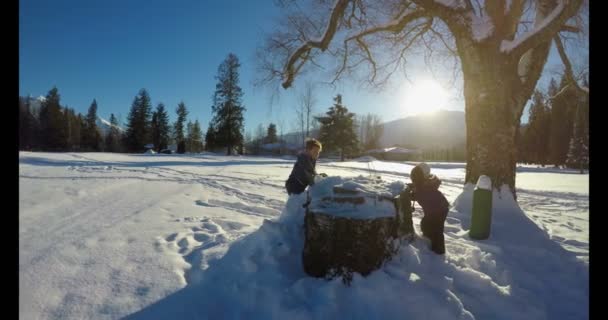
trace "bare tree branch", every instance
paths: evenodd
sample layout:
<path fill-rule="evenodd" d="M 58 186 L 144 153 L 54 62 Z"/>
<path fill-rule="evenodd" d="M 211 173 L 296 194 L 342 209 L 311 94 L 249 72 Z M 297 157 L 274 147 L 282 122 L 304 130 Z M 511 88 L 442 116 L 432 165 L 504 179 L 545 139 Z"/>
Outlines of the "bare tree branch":
<path fill-rule="evenodd" d="M 333 38 L 336 32 L 339 20 L 343 15 L 348 3 L 352 0 L 337 0 L 337 1 L 332 11 L 330 19 L 324 34 L 320 41 L 312 41 L 310 40 L 301 45 L 290 57 L 285 67 L 284 72 L 285 79 L 282 85 L 284 89 L 290 87 L 296 75 L 301 67 L 305 62 L 312 48 L 318 48 L 322 51 L 326 50 L 330 42 Z M 302 61 L 294 71 L 294 66 L 300 59 Z"/>
<path fill-rule="evenodd" d="M 560 36 L 558 34 L 553 38 L 560 57 L 565 67 L 565 74 L 566 78 L 570 85 L 574 86 L 576 90 L 584 94 L 588 94 L 589 92 L 588 88 L 584 88 L 579 85 L 574 76 L 571 64 L 565 52 Z"/>
<path fill-rule="evenodd" d="M 361 48 L 365 50 L 367 56 L 367 60 L 372 64 L 373 68 L 373 72 L 371 80 L 372 83 L 375 80 L 376 76 L 376 64 L 372 57 L 372 56 L 365 42 L 359 37 L 357 37 L 357 42 Z"/>
<path fill-rule="evenodd" d="M 430 31 L 434 33 L 441 41 L 449 52 L 455 56 L 457 56 L 457 52 L 448 45 L 444 39 L 442 34 L 438 32 L 433 28 L 430 28 Z"/>
<path fill-rule="evenodd" d="M 348 41 L 356 38 L 360 38 L 367 35 L 383 31 L 399 32 L 404 29 L 407 24 L 417 19 L 424 17 L 428 15 L 428 13 L 422 10 L 417 10 L 412 12 L 411 11 L 403 14 L 399 17 L 395 19 L 390 23 L 383 25 L 370 28 L 348 38 L 345 40 Z"/>

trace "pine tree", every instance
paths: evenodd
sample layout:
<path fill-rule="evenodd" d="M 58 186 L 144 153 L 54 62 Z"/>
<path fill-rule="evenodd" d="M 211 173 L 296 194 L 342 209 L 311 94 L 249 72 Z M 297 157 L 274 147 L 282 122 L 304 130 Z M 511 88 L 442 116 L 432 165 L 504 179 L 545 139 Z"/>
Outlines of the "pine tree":
<path fill-rule="evenodd" d="M 215 130 L 212 124 L 210 122 L 207 131 L 205 135 L 205 150 L 210 151 L 214 150 L 217 146 L 216 141 L 216 135 Z"/>
<path fill-rule="evenodd" d="M 158 115 L 156 111 L 152 112 L 151 129 L 152 143 L 157 152 L 160 151 L 159 144 L 160 137 L 159 136 L 159 131 L 158 126 L 159 128 L 158 121 Z"/>
<path fill-rule="evenodd" d="M 527 145 L 526 149 L 529 154 L 530 161 L 544 166 L 548 162 L 549 144 L 551 122 L 550 111 L 544 103 L 544 97 L 542 93 L 538 91 L 536 91 L 533 97 L 533 102 L 530 109 L 529 122 L 526 132 L 525 140 Z"/>
<path fill-rule="evenodd" d="M 345 156 L 354 154 L 357 152 L 358 140 L 354 123 L 355 114 L 348 111 L 348 110 L 342 103 L 342 97 L 339 93 L 334 99 L 335 103 L 323 117 L 317 117 L 317 121 L 321 122 L 320 139 L 323 144 L 325 149 L 329 151 L 340 151 L 341 161 L 344 161 Z"/>
<path fill-rule="evenodd" d="M 94 99 L 90 107 L 89 107 L 87 115 L 85 119 L 85 125 L 83 135 L 83 146 L 85 150 L 99 151 L 101 146 L 101 141 L 102 139 L 98 128 L 96 124 L 97 118 L 97 103 L 95 99 Z"/>
<path fill-rule="evenodd" d="M 79 124 L 76 120 L 75 110 L 71 109 L 66 106 L 65 113 L 65 118 L 67 131 L 68 141 L 67 149 L 70 151 L 78 151 L 79 146 L 80 142 L 80 137 L 81 133 L 80 132 Z"/>
<path fill-rule="evenodd" d="M 111 123 L 110 129 L 107 134 L 105 142 L 106 146 L 106 150 L 109 152 L 117 152 L 121 149 L 119 148 L 120 136 L 120 132 L 119 132 L 117 120 L 113 113 L 110 116 L 110 125 Z"/>
<path fill-rule="evenodd" d="M 32 144 L 32 134 L 33 130 L 32 125 L 30 107 L 30 99 L 32 99 L 28 96 L 25 98 L 19 97 L 19 150 L 31 150 Z"/>
<path fill-rule="evenodd" d="M 215 134 L 215 142 L 218 147 L 226 147 L 228 155 L 232 154 L 232 149 L 242 144 L 243 138 L 242 132 L 244 124 L 243 113 L 245 109 L 241 101 L 243 94 L 242 90 L 239 86 L 239 76 L 238 69 L 240 65 L 239 61 L 236 55 L 230 53 L 218 68 L 216 89 L 214 93 L 212 109 L 214 115 L 212 122 Z"/>
<path fill-rule="evenodd" d="M 141 89 L 138 95 L 134 99 L 128 118 L 127 131 L 125 137 L 125 144 L 129 152 L 139 152 L 143 151 L 145 145 L 151 142 L 151 108 L 150 97 L 145 89 Z"/>
<path fill-rule="evenodd" d="M 554 89 L 555 85 L 554 81 L 551 82 L 551 86 L 549 90 L 549 95 L 556 98 L 551 99 L 551 120 L 550 143 L 550 161 L 557 167 L 565 164 L 570 142 L 572 135 L 575 115 L 572 111 L 576 103 L 576 93 L 572 87 L 568 85 L 566 76 L 563 76 L 560 83 L 559 94 L 555 96 L 558 90 Z"/>
<path fill-rule="evenodd" d="M 66 105 L 63 111 L 63 120 L 64 130 L 66 134 L 66 151 L 74 151 L 73 146 L 73 133 L 71 119 L 70 114 L 70 110 L 67 105 Z"/>
<path fill-rule="evenodd" d="M 169 118 L 166 110 L 164 104 L 159 103 L 156 110 L 157 119 L 158 141 L 158 150 L 166 149 L 168 146 L 170 138 L 170 133 Z"/>
<path fill-rule="evenodd" d="M 203 149 L 203 136 L 199 121 L 197 120 L 196 120 L 193 126 L 193 131 L 192 140 L 194 144 L 193 149 L 194 147 L 194 152 L 198 153 L 202 151 Z"/>
<path fill-rule="evenodd" d="M 267 129 L 267 134 L 265 138 L 265 143 L 274 143 L 278 142 L 277 131 L 276 125 L 272 123 L 270 123 Z"/>
<path fill-rule="evenodd" d="M 184 130 L 184 124 L 187 118 L 188 112 L 184 102 L 180 102 L 176 110 L 177 115 L 177 119 L 174 128 L 174 134 L 175 140 L 178 146 L 178 153 L 183 153 L 186 151 L 185 148 L 186 143 L 185 139 Z"/>
<path fill-rule="evenodd" d="M 48 93 L 45 100 L 42 104 L 40 112 L 40 121 L 42 144 L 43 150 L 58 151 L 64 151 L 67 146 L 67 140 L 60 103 L 60 96 L 56 87 L 53 87 Z"/>
<path fill-rule="evenodd" d="M 579 168 L 581 173 L 584 173 L 584 169 L 588 168 L 589 158 L 589 126 L 588 128 L 589 111 L 588 96 L 581 98 L 581 102 L 577 108 L 576 119 L 573 129 L 573 134 L 570 142 L 568 155 L 567 158 L 567 165 L 572 168 Z"/>
<path fill-rule="evenodd" d="M 194 152 L 193 149 L 194 149 L 193 130 L 193 123 L 190 121 L 188 121 L 186 128 L 186 136 L 185 140 L 186 144 L 186 151 L 190 152 Z"/>

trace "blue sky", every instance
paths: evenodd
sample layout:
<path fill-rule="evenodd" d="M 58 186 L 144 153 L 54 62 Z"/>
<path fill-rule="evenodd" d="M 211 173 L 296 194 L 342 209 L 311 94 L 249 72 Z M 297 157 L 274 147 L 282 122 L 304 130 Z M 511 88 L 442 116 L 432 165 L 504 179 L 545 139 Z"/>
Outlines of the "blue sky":
<path fill-rule="evenodd" d="M 253 131 L 261 122 L 265 127 L 271 122 L 282 124 L 286 132 L 291 131 L 295 118 L 292 109 L 300 89 L 281 90 L 280 99 L 271 104 L 271 92 L 252 86 L 255 75 L 255 49 L 262 41 L 265 31 L 272 30 L 279 12 L 271 0 L 240 1 L 232 0 L 179 1 L 137 0 L 74 1 L 20 0 L 19 21 L 19 91 L 20 95 L 44 96 L 54 86 L 58 87 L 63 104 L 84 114 L 94 98 L 98 101 L 98 114 L 107 120 L 112 112 L 125 121 L 134 97 L 142 87 L 150 93 L 154 108 L 161 101 L 170 111 L 171 121 L 175 119 L 175 108 L 180 101 L 184 101 L 190 112 L 189 119 L 198 119 L 205 129 L 211 117 L 211 101 L 218 66 L 231 51 L 241 59 L 241 86 L 244 92 L 243 102 L 247 109 L 245 116 L 246 131 Z M 324 112 L 332 103 L 332 97 L 338 92 L 343 94 L 343 102 L 354 113 L 377 113 L 386 121 L 402 118 L 413 112 L 402 107 L 403 90 L 399 83 L 406 80 L 397 76 L 393 80 L 395 85 L 382 92 L 372 92 L 360 89 L 355 83 L 347 81 L 335 87 L 318 90 L 316 112 Z M 452 98 L 445 109 L 464 110 L 464 103 L 459 98 Z M 408 75 L 413 82 L 429 76 L 423 71 Z M 557 63 L 556 56 L 552 54 L 549 63 Z M 544 87 L 549 77 L 545 77 L 540 84 Z"/>

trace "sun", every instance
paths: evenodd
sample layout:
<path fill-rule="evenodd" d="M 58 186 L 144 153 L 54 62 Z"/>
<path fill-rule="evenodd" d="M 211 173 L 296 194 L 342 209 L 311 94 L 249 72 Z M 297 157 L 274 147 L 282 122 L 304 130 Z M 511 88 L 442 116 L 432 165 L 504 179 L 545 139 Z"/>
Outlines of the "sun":
<path fill-rule="evenodd" d="M 432 113 L 446 107 L 448 100 L 448 95 L 446 90 L 439 85 L 436 81 L 428 79 L 415 82 L 412 86 L 408 86 L 403 92 L 404 92 L 402 105 L 407 114 L 415 115 Z"/>

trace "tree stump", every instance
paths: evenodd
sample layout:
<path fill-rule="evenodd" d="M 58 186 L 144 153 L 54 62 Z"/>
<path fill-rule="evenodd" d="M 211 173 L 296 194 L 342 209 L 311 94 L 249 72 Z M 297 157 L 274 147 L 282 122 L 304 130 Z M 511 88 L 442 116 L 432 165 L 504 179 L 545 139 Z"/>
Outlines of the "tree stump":
<path fill-rule="evenodd" d="M 306 207 L 305 224 L 305 243 L 303 251 L 303 261 L 304 271 L 311 276 L 331 279 L 337 276 L 342 277 L 345 284 L 350 284 L 353 272 L 357 272 L 364 276 L 381 267 L 385 262 L 389 261 L 398 250 L 400 238 L 412 233 L 411 211 L 409 215 L 409 221 L 404 221 L 400 208 L 405 207 L 401 198 L 403 193 L 394 197 L 384 196 L 344 189 L 340 187 L 333 187 L 333 196 L 326 196 L 319 199 L 312 199 L 312 204 Z M 363 204 L 367 204 L 366 210 L 381 205 L 383 211 L 392 206 L 392 214 L 388 216 L 370 217 L 350 217 L 342 211 L 342 216 L 333 213 L 331 208 L 344 207 L 348 210 L 358 211 Z"/>

